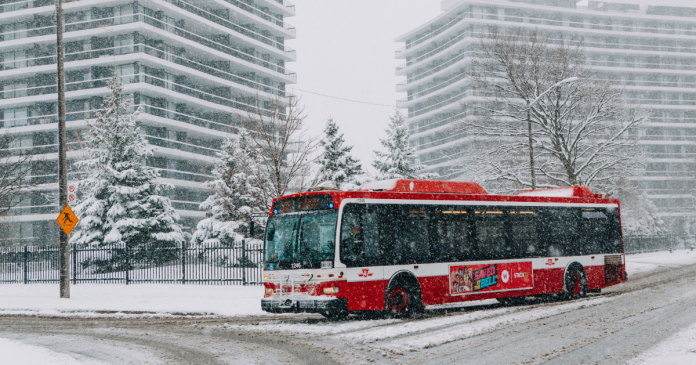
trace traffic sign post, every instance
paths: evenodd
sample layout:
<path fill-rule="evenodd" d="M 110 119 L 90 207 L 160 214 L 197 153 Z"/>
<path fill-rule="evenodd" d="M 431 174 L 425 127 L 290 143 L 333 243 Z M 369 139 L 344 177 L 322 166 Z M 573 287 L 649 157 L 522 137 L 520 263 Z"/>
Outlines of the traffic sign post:
<path fill-rule="evenodd" d="M 69 235 L 76 225 L 79 220 L 75 214 L 72 210 L 69 205 L 66 205 L 59 215 L 56 220 L 66 235 Z"/>
<path fill-rule="evenodd" d="M 58 182 L 59 206 L 67 206 L 68 202 L 67 185 L 68 180 L 67 175 L 66 112 L 65 89 L 64 55 L 63 36 L 63 21 L 62 0 L 55 0 L 56 10 L 56 30 L 57 52 L 56 56 L 57 64 L 57 87 L 58 137 Z M 65 232 L 65 228 L 59 234 L 59 238 L 60 252 L 59 256 L 60 270 L 60 298 L 70 298 L 70 266 L 69 268 L 70 257 L 68 236 Z"/>

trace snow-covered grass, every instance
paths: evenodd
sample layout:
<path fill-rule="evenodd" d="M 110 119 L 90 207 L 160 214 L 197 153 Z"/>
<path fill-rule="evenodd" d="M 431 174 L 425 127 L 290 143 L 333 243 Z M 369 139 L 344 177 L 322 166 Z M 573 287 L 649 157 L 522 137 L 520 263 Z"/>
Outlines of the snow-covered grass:
<path fill-rule="evenodd" d="M 649 364 L 678 365 L 685 364 L 696 364 L 696 323 L 679 332 L 666 339 L 627 363 L 628 365 Z"/>
<path fill-rule="evenodd" d="M 247 286 L 225 285 L 215 286 L 205 285 L 149 284 L 126 285 L 122 284 L 85 284 L 71 285 L 71 299 L 59 299 L 59 284 L 9 284 L 0 286 L 0 314 L 23 314 L 30 313 L 44 315 L 59 315 L 122 316 L 124 313 L 98 313 L 102 312 L 147 312 L 141 315 L 166 315 L 199 314 L 227 316 L 265 315 L 260 306 L 260 300 L 263 295 L 263 286 Z"/>
<path fill-rule="evenodd" d="M 685 250 L 675 250 L 673 254 L 668 251 L 664 251 L 631 255 L 626 255 L 626 269 L 630 280 L 630 275 L 640 273 L 651 271 L 662 267 L 679 266 L 683 265 L 696 264 L 696 251 Z"/>
<path fill-rule="evenodd" d="M 29 345 L 21 342 L 8 339 L 0 338 L 0 354 L 2 354 L 2 359 L 3 363 L 17 365 L 29 365 L 50 364 L 52 365 L 105 364 L 93 359 L 83 358 L 77 359 L 71 356 L 53 351 L 44 347 Z"/>

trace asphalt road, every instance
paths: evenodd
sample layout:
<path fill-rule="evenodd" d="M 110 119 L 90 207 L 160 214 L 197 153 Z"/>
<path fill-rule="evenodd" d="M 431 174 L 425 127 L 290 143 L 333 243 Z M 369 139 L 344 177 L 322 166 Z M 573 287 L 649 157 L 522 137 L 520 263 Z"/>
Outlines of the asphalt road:
<path fill-rule="evenodd" d="M 524 305 L 512 307 L 488 306 L 430 310 L 417 318 L 387 321 L 379 321 L 353 316 L 348 321 L 330 322 L 315 315 L 296 315 L 214 318 L 107 318 L 0 316 L 0 337 L 15 339 L 71 355 L 87 363 L 136 364 L 354 364 L 372 363 L 393 364 L 619 364 L 629 360 L 672 334 L 696 321 L 696 265 L 664 269 L 630 277 L 628 282 L 605 290 L 602 294 L 571 302 L 545 302 L 530 300 Z M 461 334 L 431 346 L 418 346 L 419 341 L 427 341 L 452 331 Z M 359 334 L 391 333 L 383 339 L 378 337 L 368 341 L 354 340 Z M 460 331 L 478 327 L 480 331 L 464 337 Z M 415 346 L 406 351 L 399 345 L 411 343 Z M 506 322 L 508 318 L 528 318 Z M 546 312 L 555 314 L 534 317 Z"/>

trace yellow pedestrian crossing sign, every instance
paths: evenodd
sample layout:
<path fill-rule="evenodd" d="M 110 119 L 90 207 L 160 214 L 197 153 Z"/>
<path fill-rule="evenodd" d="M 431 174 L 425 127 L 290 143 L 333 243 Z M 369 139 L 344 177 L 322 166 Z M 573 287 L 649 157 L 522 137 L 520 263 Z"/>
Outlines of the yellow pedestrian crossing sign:
<path fill-rule="evenodd" d="M 61 212 L 56 220 L 65 233 L 69 235 L 79 220 L 75 214 L 72 210 L 69 205 L 66 205 L 64 209 Z"/>

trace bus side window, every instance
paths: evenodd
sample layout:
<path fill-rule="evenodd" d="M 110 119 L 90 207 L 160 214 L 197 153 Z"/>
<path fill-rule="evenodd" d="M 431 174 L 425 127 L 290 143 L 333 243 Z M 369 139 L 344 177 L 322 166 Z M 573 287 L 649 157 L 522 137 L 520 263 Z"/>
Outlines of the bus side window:
<path fill-rule="evenodd" d="M 495 207 L 483 207 L 475 209 L 475 228 L 477 243 L 477 259 L 486 259 L 491 260 L 504 259 L 506 255 L 505 252 L 506 245 L 505 224 L 505 220 L 503 215 L 503 211 Z"/>
<path fill-rule="evenodd" d="M 470 259 L 471 251 L 471 242 L 469 238 L 467 226 L 467 211 L 456 207 L 446 207 L 439 210 L 433 213 L 434 223 L 433 245 L 431 249 L 432 262 L 443 262 L 462 261 Z"/>
<path fill-rule="evenodd" d="M 536 211 L 530 208 L 520 208 L 518 209 L 511 209 L 509 214 L 511 225 L 511 240 L 509 248 L 511 258 L 516 258 L 539 257 L 541 253 L 537 231 L 537 223 L 535 219 Z"/>
<path fill-rule="evenodd" d="M 394 238 L 393 253 L 395 257 L 395 264 L 414 264 L 420 262 L 428 262 L 430 254 L 428 228 L 428 208 L 425 206 L 405 205 L 395 206 L 395 213 L 392 217 L 392 223 L 395 227 L 394 234 Z"/>
<path fill-rule="evenodd" d="M 608 218 L 607 236 L 604 242 L 604 246 L 603 250 L 607 253 L 623 253 L 623 247 L 621 227 L 619 215 L 619 212 L 617 208 L 606 208 L 606 214 L 608 215 L 609 219 Z"/>
<path fill-rule="evenodd" d="M 542 256 L 570 256 L 580 254 L 578 235 L 579 223 L 579 212 L 578 208 L 549 208 L 541 210 L 537 218 L 538 226 L 540 234 L 545 245 L 545 254 Z"/>
<path fill-rule="evenodd" d="M 375 211 L 377 207 L 355 204 L 348 204 L 344 209 L 341 225 L 340 248 L 340 253 L 341 261 L 350 267 L 377 265 L 381 264 L 381 257 L 383 257 L 383 250 L 380 245 L 379 234 L 379 224 L 378 215 Z"/>
<path fill-rule="evenodd" d="M 360 266 L 360 257 L 363 251 L 364 242 L 361 224 L 361 217 L 364 207 L 354 204 L 349 204 L 345 206 L 341 223 L 340 250 L 340 257 L 342 262 L 349 266 Z"/>
<path fill-rule="evenodd" d="M 608 237 L 609 231 L 609 220 L 603 209 L 583 208 L 581 214 L 581 233 L 582 240 L 581 245 L 583 249 L 583 254 L 596 253 L 605 252 L 604 242 L 612 240 Z"/>

